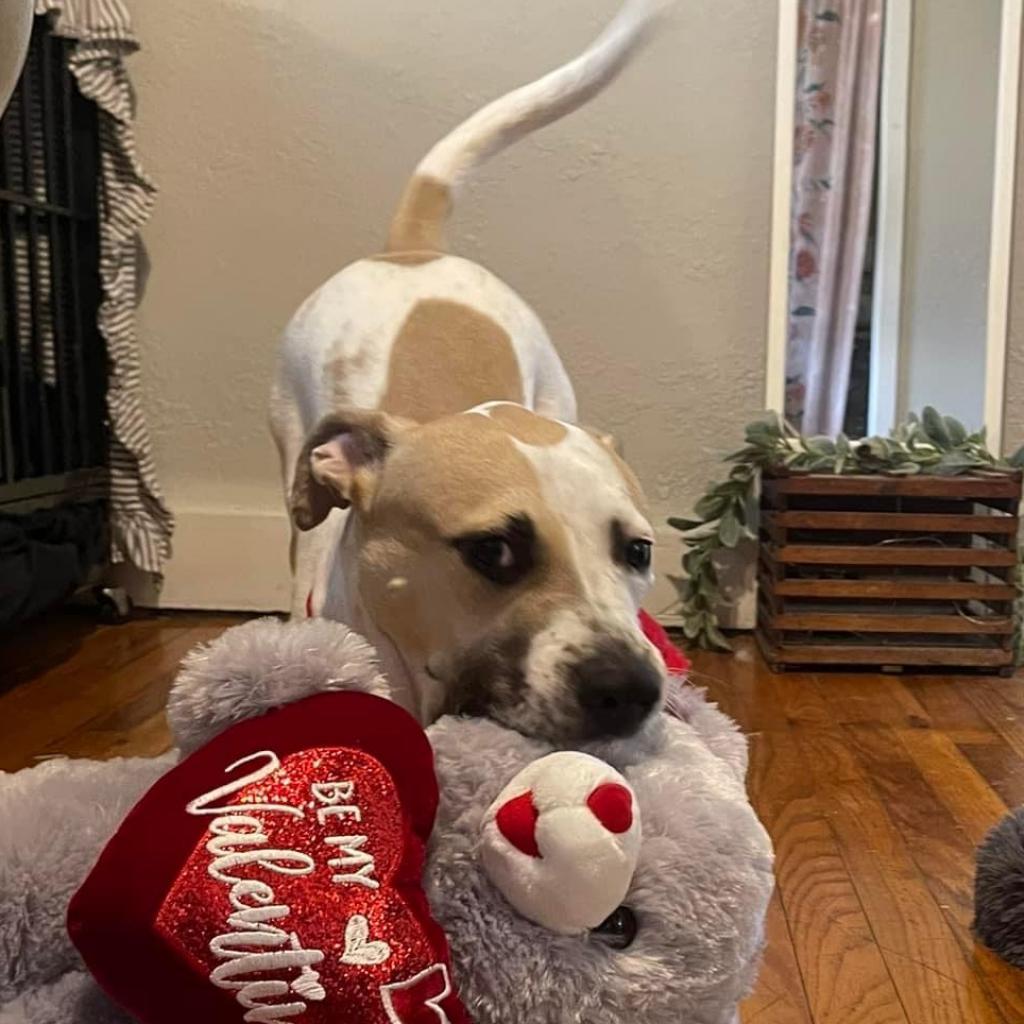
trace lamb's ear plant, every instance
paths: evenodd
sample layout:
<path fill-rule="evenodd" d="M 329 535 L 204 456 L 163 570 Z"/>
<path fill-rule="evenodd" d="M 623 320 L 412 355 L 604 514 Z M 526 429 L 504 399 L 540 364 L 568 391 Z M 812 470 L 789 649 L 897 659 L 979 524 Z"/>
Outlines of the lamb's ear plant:
<path fill-rule="evenodd" d="M 841 433 L 836 438 L 803 435 L 773 412 L 745 427 L 745 446 L 724 458 L 730 467 L 727 479 L 709 484 L 688 518 L 672 517 L 667 522 L 681 533 L 684 547 L 682 566 L 686 576 L 673 578 L 679 597 L 683 631 L 689 643 L 704 649 L 731 650 L 729 642 L 721 630 L 718 615 L 722 600 L 716 558 L 746 539 L 756 539 L 756 498 L 762 472 L 784 469 L 793 472 L 906 476 L 919 474 L 952 476 L 973 473 L 1005 473 L 1024 468 L 1024 446 L 1004 460 L 987 449 L 984 429 L 971 433 L 955 419 L 926 406 L 920 416 L 913 414 L 888 435 L 852 440 Z M 1019 559 L 1017 577 L 1018 611 L 1024 610 L 1024 570 Z M 1017 653 L 1019 663 L 1024 653 L 1018 613 Z"/>

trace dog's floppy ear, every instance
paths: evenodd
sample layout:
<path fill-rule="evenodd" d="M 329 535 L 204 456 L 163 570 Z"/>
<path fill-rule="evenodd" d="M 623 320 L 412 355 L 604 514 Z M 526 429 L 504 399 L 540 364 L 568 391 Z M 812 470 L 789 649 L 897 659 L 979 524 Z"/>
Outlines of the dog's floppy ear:
<path fill-rule="evenodd" d="M 372 495 L 375 478 L 388 452 L 402 433 L 414 426 L 411 422 L 379 411 L 355 409 L 335 412 L 322 419 L 307 439 L 297 460 L 290 501 L 292 517 L 298 529 L 308 530 L 320 524 L 334 507 L 347 508 L 351 503 L 366 504 Z"/>

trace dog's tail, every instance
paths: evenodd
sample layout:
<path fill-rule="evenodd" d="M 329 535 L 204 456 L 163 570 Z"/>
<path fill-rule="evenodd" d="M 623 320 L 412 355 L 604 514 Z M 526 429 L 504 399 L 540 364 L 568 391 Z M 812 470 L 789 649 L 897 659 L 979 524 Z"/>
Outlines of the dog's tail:
<path fill-rule="evenodd" d="M 547 75 L 488 104 L 439 141 L 421 161 L 406 188 L 390 227 L 388 251 L 443 250 L 444 227 L 452 208 L 454 194 L 462 182 L 485 161 L 524 136 L 552 122 L 584 104 L 610 83 L 642 40 L 655 15 L 672 0 L 628 0 L 614 20 L 585 52 Z"/>

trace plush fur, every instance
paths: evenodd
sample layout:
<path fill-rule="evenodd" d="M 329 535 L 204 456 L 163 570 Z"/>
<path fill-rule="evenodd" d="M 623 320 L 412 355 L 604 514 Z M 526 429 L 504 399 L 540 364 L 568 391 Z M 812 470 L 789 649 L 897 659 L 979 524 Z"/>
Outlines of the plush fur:
<path fill-rule="evenodd" d="M 145 790 L 176 761 L 176 754 L 152 759 L 116 759 L 104 762 L 53 758 L 31 769 L 13 774 L 0 773 L 0 934 L 0 1004 L 70 969 L 78 960 L 62 928 L 67 905 L 117 825 Z"/>
<path fill-rule="evenodd" d="M 1024 969 L 1024 808 L 1019 808 L 1001 821 L 988 835 L 978 851 L 975 884 L 975 932 L 981 941 L 1011 964 Z"/>
<path fill-rule="evenodd" d="M 323 619 L 298 620 L 287 624 L 270 617 L 254 620 L 227 631 L 214 643 L 197 647 L 184 660 L 167 704 L 168 721 L 182 754 L 190 753 L 233 724 L 271 709 L 325 691 L 360 690 L 384 697 L 390 696 L 387 682 L 379 672 L 375 652 L 359 635 Z"/>
<path fill-rule="evenodd" d="M 729 1024 L 754 979 L 763 937 L 763 919 L 773 883 L 771 846 L 745 795 L 746 747 L 732 723 L 692 689 L 682 689 L 673 703 L 687 720 L 662 714 L 636 737 L 584 748 L 614 765 L 632 785 L 644 821 L 639 863 L 625 901 L 639 919 L 639 935 L 629 949 L 615 952 L 590 936 L 559 936 L 521 918 L 489 882 L 477 854 L 480 819 L 507 781 L 553 747 L 485 720 L 446 717 L 429 728 L 442 796 L 424 879 L 432 910 L 449 935 L 461 997 L 476 1024 L 618 1024 L 625 1020 L 656 1024 Z M 174 760 L 171 754 L 153 761 L 123 760 L 101 763 L 58 760 L 0 779 L 0 815 L 8 826 L 0 838 L 0 938 L 2 957 L 0 1024 L 104 1024 L 122 1020 L 82 971 L 62 925 L 67 900 L 131 804 Z M 262 621 L 235 628 L 188 659 L 170 701 L 178 745 L 190 750 L 233 722 L 325 688 L 352 687 L 378 692 L 381 683 L 366 647 L 339 624 Z"/>

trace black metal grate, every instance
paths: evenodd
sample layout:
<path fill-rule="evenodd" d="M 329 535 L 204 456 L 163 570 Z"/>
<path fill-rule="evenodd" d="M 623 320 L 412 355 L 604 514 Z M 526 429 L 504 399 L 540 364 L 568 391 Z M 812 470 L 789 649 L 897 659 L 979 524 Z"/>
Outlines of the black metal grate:
<path fill-rule="evenodd" d="M 99 126 L 96 106 L 81 95 L 69 69 L 70 42 L 50 34 L 46 17 L 36 18 L 25 70 L 0 124 L 0 446 L 0 500 L 64 488 L 69 477 L 91 476 L 105 467 L 107 456 L 105 398 L 107 368 L 105 346 L 96 324 L 99 300 Z"/>

